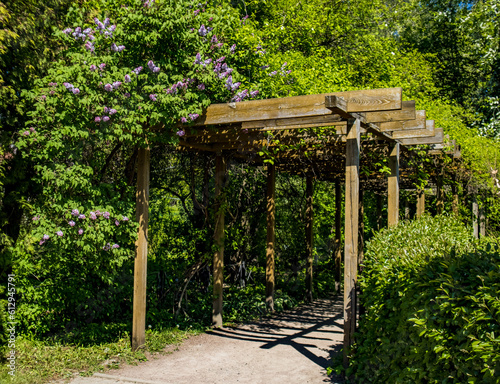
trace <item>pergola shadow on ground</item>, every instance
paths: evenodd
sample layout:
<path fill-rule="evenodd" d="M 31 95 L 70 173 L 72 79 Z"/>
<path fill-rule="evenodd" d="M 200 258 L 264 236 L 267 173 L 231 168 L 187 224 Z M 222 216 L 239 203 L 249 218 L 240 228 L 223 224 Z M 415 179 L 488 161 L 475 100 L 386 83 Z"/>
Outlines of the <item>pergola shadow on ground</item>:
<path fill-rule="evenodd" d="M 216 195 L 213 270 L 213 325 L 220 328 L 223 323 L 222 312 L 224 251 L 224 226 L 223 193 L 228 159 L 240 160 L 256 166 L 267 165 L 267 240 L 266 263 L 266 304 L 269 311 L 274 311 L 275 273 L 274 251 L 275 233 L 275 188 L 276 172 L 288 172 L 306 177 L 306 227 L 307 249 L 306 286 L 308 300 L 312 300 L 313 260 L 313 196 L 314 180 L 326 180 L 336 183 L 336 281 L 340 288 L 341 238 L 341 217 L 340 184 L 345 184 L 344 262 L 343 335 L 344 352 L 352 344 L 356 323 L 356 285 L 359 262 L 358 239 L 361 184 L 364 188 L 386 190 L 388 202 L 388 226 L 396 225 L 399 217 L 399 195 L 400 185 L 411 187 L 411 168 L 401 168 L 401 159 L 408 155 L 407 147 L 425 144 L 429 155 L 460 157 L 458 147 L 444 137 L 443 130 L 434 126 L 434 121 L 426 119 L 425 111 L 415 110 L 415 101 L 403 101 L 402 88 L 389 88 L 292 97 L 211 105 L 186 135 L 179 140 L 178 151 L 203 152 L 213 153 L 216 159 L 215 182 Z M 145 343 L 146 288 L 150 153 L 149 148 L 139 149 L 137 196 L 137 218 L 140 224 L 135 257 L 132 347 L 136 349 Z M 375 171 L 360 177 L 360 160 L 370 162 L 370 152 L 388 157 L 390 173 L 387 177 Z M 420 189 L 417 193 L 417 215 L 422 215 L 424 208 L 424 193 Z M 359 157 L 362 150 L 365 156 Z"/>

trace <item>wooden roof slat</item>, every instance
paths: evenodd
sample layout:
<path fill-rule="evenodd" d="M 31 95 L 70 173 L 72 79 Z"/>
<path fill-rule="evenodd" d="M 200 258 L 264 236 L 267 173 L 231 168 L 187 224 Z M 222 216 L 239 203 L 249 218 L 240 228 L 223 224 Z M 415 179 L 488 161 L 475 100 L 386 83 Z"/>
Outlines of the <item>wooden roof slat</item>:
<path fill-rule="evenodd" d="M 421 137 L 434 137 L 435 131 L 434 120 L 427 120 L 426 125 L 424 129 L 405 129 L 401 131 L 396 131 L 392 133 L 392 137 L 395 139 L 416 138 Z"/>
<path fill-rule="evenodd" d="M 435 144 L 440 144 L 443 142 L 444 138 L 443 129 L 441 128 L 435 128 L 435 135 L 432 137 L 411 138 L 405 139 L 401 139 L 399 140 L 401 144 L 408 146 L 416 145 Z"/>
<path fill-rule="evenodd" d="M 425 110 L 416 110 L 415 113 L 415 119 L 411 120 L 402 121 L 384 122 L 378 124 L 379 128 L 382 132 L 395 131 L 407 130 L 414 129 L 426 129 L 426 114 Z"/>
<path fill-rule="evenodd" d="M 245 101 L 237 103 L 211 104 L 195 124 L 195 126 L 206 125 L 228 124 L 240 122 L 260 120 L 326 115 L 333 113 L 325 107 L 325 95 L 335 95 L 344 98 L 348 104 L 348 112 L 361 112 L 391 110 L 398 110 L 402 108 L 402 87 L 394 88 L 341 92 L 270 99 Z"/>
<path fill-rule="evenodd" d="M 412 120 L 416 119 L 415 106 L 415 100 L 409 101 L 403 101 L 401 110 L 382 111 L 376 112 L 367 112 L 365 116 L 366 123 L 378 123 L 399 121 Z"/>

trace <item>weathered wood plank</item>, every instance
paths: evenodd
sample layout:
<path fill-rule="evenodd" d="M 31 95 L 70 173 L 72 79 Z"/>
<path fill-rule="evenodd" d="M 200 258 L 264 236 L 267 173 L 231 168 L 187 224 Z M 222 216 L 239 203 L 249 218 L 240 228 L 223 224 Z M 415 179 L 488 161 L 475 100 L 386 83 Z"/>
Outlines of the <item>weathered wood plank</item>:
<path fill-rule="evenodd" d="M 416 214 L 417 218 L 421 217 L 424 214 L 425 210 L 425 193 L 424 189 L 420 189 L 420 187 L 417 191 L 417 201 Z"/>
<path fill-rule="evenodd" d="M 404 145 L 408 146 L 415 145 L 436 144 L 442 144 L 444 139 L 443 129 L 441 128 L 435 128 L 435 133 L 434 137 L 424 137 L 420 138 L 404 139 L 400 139 L 399 142 Z"/>
<path fill-rule="evenodd" d="M 393 147 L 390 154 L 389 159 L 389 166 L 391 170 L 391 174 L 388 177 L 388 226 L 391 227 L 397 225 L 399 220 L 399 166 L 400 148 L 400 144 L 396 143 Z"/>
<path fill-rule="evenodd" d="M 224 180 L 226 172 L 226 159 L 221 155 L 217 155 L 216 158 L 215 185 L 216 204 L 215 205 L 215 224 L 214 241 L 216 249 L 214 253 L 213 262 L 213 302 L 212 325 L 215 327 L 222 327 L 223 323 L 223 278 L 224 256 L 224 205 L 221 200 L 223 195 L 222 190 L 224 184 Z"/>
<path fill-rule="evenodd" d="M 434 120 L 427 120 L 425 128 L 421 129 L 405 129 L 400 131 L 396 131 L 391 134 L 394 139 L 407 139 L 412 138 L 429 137 L 433 137 L 435 134 L 435 127 Z"/>
<path fill-rule="evenodd" d="M 267 206 L 267 238 L 266 261 L 266 304 L 267 310 L 273 312 L 274 310 L 275 277 L 275 259 L 274 255 L 275 245 L 274 247 L 275 239 L 275 190 L 276 168 L 274 164 L 268 164 L 267 172 L 267 192 L 266 196 Z"/>
<path fill-rule="evenodd" d="M 312 303 L 313 299 L 313 178 L 311 175 L 307 175 L 306 180 L 306 225 L 305 229 L 306 235 L 306 300 Z"/>
<path fill-rule="evenodd" d="M 402 88 L 389 88 L 381 89 L 340 92 L 325 94 L 310 95 L 271 99 L 246 101 L 237 103 L 215 104 L 210 105 L 205 112 L 198 120 L 195 125 L 209 125 L 226 124 L 249 121 L 324 115 L 331 115 L 332 111 L 325 107 L 325 95 L 335 95 L 344 98 L 348 103 L 348 112 L 360 112 L 402 109 Z"/>
<path fill-rule="evenodd" d="M 408 130 L 421 129 L 426 129 L 426 114 L 425 110 L 416 110 L 415 113 L 415 119 L 411 120 L 401 121 L 384 122 L 377 124 L 381 132 L 396 131 Z"/>
<path fill-rule="evenodd" d="M 334 247 L 335 269 L 335 288 L 336 292 L 340 294 L 341 290 L 341 263 L 342 259 L 341 238 L 342 233 L 341 232 L 342 191 L 341 185 L 338 180 L 335 184 L 335 243 Z"/>
<path fill-rule="evenodd" d="M 344 336 L 343 347 L 344 355 L 343 357 L 344 367 L 348 368 L 348 354 L 351 346 L 354 341 L 354 334 L 356 327 L 356 293 L 357 271 L 358 247 L 358 225 L 359 203 L 359 165 L 360 143 L 360 121 L 357 119 L 349 119 L 346 146 L 346 164 L 345 187 L 345 234 L 344 257 Z"/>
<path fill-rule="evenodd" d="M 415 101 L 402 101 L 402 110 L 397 110 L 374 112 L 366 112 L 365 119 L 366 123 L 373 123 L 392 122 L 399 121 L 412 120 L 416 119 L 415 106 Z"/>
<path fill-rule="evenodd" d="M 146 309 L 147 266 L 148 234 L 149 202 L 150 161 L 150 148 L 139 148 L 138 155 L 137 182 L 136 203 L 136 218 L 139 223 L 138 236 L 136 243 L 136 252 L 134 264 L 134 285 L 133 308 L 132 345 L 132 350 L 135 351 L 145 345 Z"/>

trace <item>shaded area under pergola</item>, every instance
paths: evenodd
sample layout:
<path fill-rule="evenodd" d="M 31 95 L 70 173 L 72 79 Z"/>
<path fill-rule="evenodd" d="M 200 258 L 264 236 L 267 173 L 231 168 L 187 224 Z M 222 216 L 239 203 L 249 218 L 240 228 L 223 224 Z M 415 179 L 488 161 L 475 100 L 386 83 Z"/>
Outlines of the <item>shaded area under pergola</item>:
<path fill-rule="evenodd" d="M 255 165 L 267 165 L 267 240 L 266 263 L 266 303 L 269 310 L 274 311 L 275 270 L 274 253 L 275 231 L 275 186 L 276 172 L 285 172 L 304 176 L 306 180 L 306 230 L 307 248 L 306 285 L 308 299 L 312 299 L 313 259 L 313 188 L 315 179 L 334 182 L 339 192 L 341 183 L 345 183 L 344 272 L 344 356 L 347 364 L 347 351 L 352 343 L 356 324 L 356 286 L 358 266 L 358 240 L 360 184 L 367 190 L 388 191 L 388 226 L 396 225 L 399 217 L 399 191 L 401 187 L 412 188 L 412 168 L 405 165 L 410 155 L 406 148 L 415 145 L 428 145 L 428 155 L 447 155 L 456 158 L 461 156 L 455 143 L 447 143 L 442 129 L 434 127 L 434 121 L 426 119 L 425 111 L 415 110 L 415 101 L 402 101 L 402 88 L 391 88 L 333 93 L 210 105 L 199 121 L 179 140 L 178 151 L 211 152 L 216 156 L 215 184 L 216 196 L 213 271 L 213 326 L 222 327 L 224 243 L 224 215 L 222 195 L 228 157 Z M 137 218 L 140 224 L 135 257 L 132 347 L 136 349 L 145 343 L 147 241 L 150 151 L 146 148 L 139 151 L 137 196 Z M 372 155 L 387 157 L 391 175 L 385 176 L 372 167 Z M 336 241 L 340 244 L 340 193 L 336 193 Z M 416 215 L 422 215 L 424 207 L 423 192 L 419 191 Z M 336 249 L 336 276 L 340 276 L 340 247 Z M 367 171 L 360 175 L 360 166 Z"/>

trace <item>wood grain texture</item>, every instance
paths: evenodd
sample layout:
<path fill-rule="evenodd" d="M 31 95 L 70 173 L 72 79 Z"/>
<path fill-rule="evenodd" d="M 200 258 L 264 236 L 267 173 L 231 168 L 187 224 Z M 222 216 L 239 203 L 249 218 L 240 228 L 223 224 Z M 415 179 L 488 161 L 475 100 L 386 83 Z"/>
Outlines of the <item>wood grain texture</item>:
<path fill-rule="evenodd" d="M 225 226 L 224 221 L 224 205 L 222 201 L 222 190 L 226 173 L 226 159 L 221 155 L 217 155 L 216 158 L 215 183 L 215 195 L 216 200 L 215 209 L 215 224 L 214 241 L 216 248 L 213 259 L 213 302 L 212 325 L 215 327 L 222 327 L 223 323 L 223 278 L 224 256 L 224 230 Z"/>
<path fill-rule="evenodd" d="M 305 228 L 306 236 L 306 300 L 312 303 L 313 297 L 313 239 L 314 235 L 313 230 L 313 179 L 312 175 L 307 175 L 306 180 L 306 224 Z"/>
<path fill-rule="evenodd" d="M 391 170 L 391 174 L 388 177 L 388 227 L 391 227 L 397 225 L 399 220 L 399 166 L 400 148 L 400 144 L 396 143 L 393 147 L 389 156 L 389 166 Z"/>
<path fill-rule="evenodd" d="M 435 127 L 434 120 L 426 120 L 425 124 L 425 128 L 421 129 L 407 129 L 396 131 L 392 133 L 392 137 L 395 139 L 418 138 L 423 137 L 433 137 L 435 134 Z"/>
<path fill-rule="evenodd" d="M 348 352 L 354 340 L 354 334 L 356 327 L 356 294 L 357 272 L 358 246 L 358 225 L 359 203 L 359 165 L 360 143 L 360 121 L 357 119 L 349 119 L 346 146 L 346 164 L 345 187 L 345 228 L 344 232 L 345 236 L 344 253 L 344 340 L 343 344 L 344 358 L 344 366 L 348 368 Z"/>
<path fill-rule="evenodd" d="M 444 139 L 443 129 L 441 128 L 435 128 L 435 135 L 432 137 L 413 138 L 407 139 L 403 139 L 397 140 L 402 144 L 408 146 L 414 145 L 437 144 L 442 144 Z"/>
<path fill-rule="evenodd" d="M 416 216 L 417 218 L 421 217 L 425 212 L 425 193 L 424 189 L 417 189 L 417 197 Z"/>
<path fill-rule="evenodd" d="M 402 121 L 382 122 L 377 124 L 381 132 L 390 132 L 415 129 L 426 129 L 426 114 L 425 110 L 416 110 L 415 113 L 415 119 Z"/>
<path fill-rule="evenodd" d="M 266 196 L 267 210 L 267 237 L 266 260 L 266 306 L 268 311 L 273 312 L 274 310 L 275 276 L 275 211 L 276 207 L 275 200 L 275 191 L 276 169 L 275 164 L 268 164 L 267 173 L 267 191 Z"/>
<path fill-rule="evenodd" d="M 139 223 L 138 236 L 136 243 L 136 251 L 134 265 L 134 286 L 133 309 L 132 342 L 132 350 L 135 351 L 145 345 L 146 309 L 147 264 L 148 240 L 149 197 L 150 165 L 150 148 L 139 148 L 138 155 L 137 182 L 136 203 L 136 218 Z"/>
<path fill-rule="evenodd" d="M 332 111 L 325 107 L 325 95 L 335 95 L 344 98 L 348 104 L 348 112 L 360 112 L 402 109 L 402 88 L 389 88 L 387 89 L 380 89 L 342 92 L 331 93 L 260 100 L 254 100 L 236 103 L 214 104 L 210 105 L 195 125 L 208 125 L 227 124 L 249 121 L 325 115 L 331 115 Z"/>
<path fill-rule="evenodd" d="M 392 122 L 399 121 L 412 120 L 416 119 L 415 106 L 415 101 L 403 101 L 401 110 L 395 110 L 375 112 L 370 112 L 366 113 L 365 118 L 365 123 L 373 123 Z"/>

